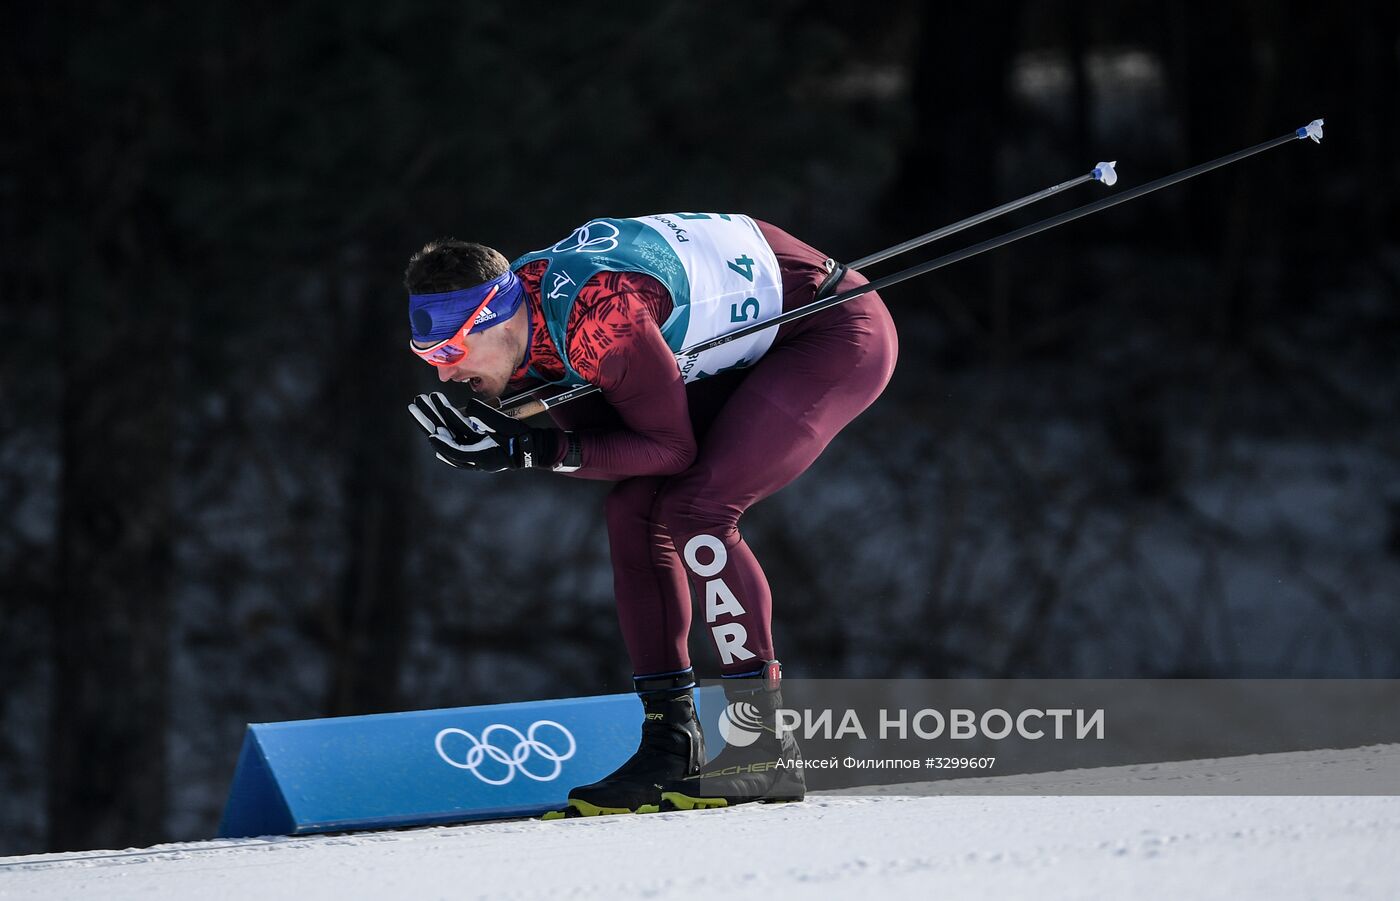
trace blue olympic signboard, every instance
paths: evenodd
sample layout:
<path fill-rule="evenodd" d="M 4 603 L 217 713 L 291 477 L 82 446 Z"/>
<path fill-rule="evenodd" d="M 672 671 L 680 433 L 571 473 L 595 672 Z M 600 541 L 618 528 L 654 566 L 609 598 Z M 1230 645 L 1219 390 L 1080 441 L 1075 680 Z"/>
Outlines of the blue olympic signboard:
<path fill-rule="evenodd" d="M 253 725 L 248 726 L 224 813 L 220 837 L 343 831 L 535 815 L 564 805 L 570 788 L 598 780 L 624 762 L 637 747 L 643 710 L 635 694 L 615 695 Z M 702 689 L 697 698 L 700 707 L 723 707 L 722 697 Z"/>

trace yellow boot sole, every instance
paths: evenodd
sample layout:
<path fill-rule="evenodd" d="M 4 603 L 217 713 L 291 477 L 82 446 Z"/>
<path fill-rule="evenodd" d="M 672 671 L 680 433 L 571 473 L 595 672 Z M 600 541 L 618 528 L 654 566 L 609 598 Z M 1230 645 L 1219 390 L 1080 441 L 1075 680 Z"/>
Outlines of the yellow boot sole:
<path fill-rule="evenodd" d="M 631 814 L 638 812 L 627 808 L 618 808 L 602 807 L 583 801 L 571 798 L 564 809 L 547 812 L 541 816 L 541 820 L 555 820 L 559 819 L 613 815 Z"/>
<path fill-rule="evenodd" d="M 724 808 L 730 806 L 727 800 L 723 798 L 706 798 L 689 796 L 682 793 L 669 791 L 662 793 L 661 810 L 692 810 Z"/>
<path fill-rule="evenodd" d="M 733 806 L 727 799 L 720 797 L 700 797 L 687 795 L 679 792 L 663 792 L 660 805 L 645 805 L 638 809 L 637 813 L 684 810 L 718 809 Z M 754 803 L 772 804 L 800 802 L 802 797 L 762 799 Z"/>

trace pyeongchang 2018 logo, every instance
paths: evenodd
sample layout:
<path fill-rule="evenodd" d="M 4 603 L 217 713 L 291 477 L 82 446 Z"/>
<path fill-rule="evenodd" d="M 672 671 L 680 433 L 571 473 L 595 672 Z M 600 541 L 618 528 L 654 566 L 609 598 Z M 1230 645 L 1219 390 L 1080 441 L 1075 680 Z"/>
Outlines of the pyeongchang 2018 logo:
<path fill-rule="evenodd" d="M 461 728 L 445 728 L 436 735 L 435 746 L 438 754 L 448 765 L 469 771 L 481 781 L 491 785 L 504 785 L 510 783 L 518 773 L 532 780 L 542 782 L 552 781 L 560 775 L 564 761 L 574 756 L 577 748 L 575 739 L 567 728 L 554 721 L 538 720 L 523 733 L 509 725 L 493 724 L 482 731 L 480 738 Z"/>

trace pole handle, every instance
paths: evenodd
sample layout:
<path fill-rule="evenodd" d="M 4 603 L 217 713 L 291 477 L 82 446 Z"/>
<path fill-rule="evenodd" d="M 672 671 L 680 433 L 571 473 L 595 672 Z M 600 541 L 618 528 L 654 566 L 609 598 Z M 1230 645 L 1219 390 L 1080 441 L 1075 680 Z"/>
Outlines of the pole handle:
<path fill-rule="evenodd" d="M 503 408 L 501 412 L 518 420 L 522 420 L 546 412 L 548 408 L 541 399 L 534 397 L 528 397 L 522 402 L 508 408 Z"/>

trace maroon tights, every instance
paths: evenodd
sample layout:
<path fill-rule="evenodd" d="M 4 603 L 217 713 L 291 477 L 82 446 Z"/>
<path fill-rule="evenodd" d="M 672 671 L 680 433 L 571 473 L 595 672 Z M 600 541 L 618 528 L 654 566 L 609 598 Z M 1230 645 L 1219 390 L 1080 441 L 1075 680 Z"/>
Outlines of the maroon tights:
<path fill-rule="evenodd" d="M 801 322 L 737 381 L 725 375 L 690 385 L 688 395 L 698 443 L 696 462 L 678 475 L 633 477 L 617 483 L 606 500 L 606 514 L 619 618 L 635 675 L 680 671 L 690 665 L 687 641 L 692 619 L 691 591 L 700 604 L 704 625 L 716 646 L 724 676 L 751 672 L 775 656 L 771 631 L 772 596 L 763 570 L 737 527 L 741 516 L 752 504 L 786 486 L 809 467 L 835 435 L 877 398 L 891 378 L 897 354 L 896 330 L 882 301 L 873 292 Z M 847 276 L 843 289 L 865 281 Z"/>

